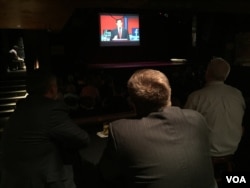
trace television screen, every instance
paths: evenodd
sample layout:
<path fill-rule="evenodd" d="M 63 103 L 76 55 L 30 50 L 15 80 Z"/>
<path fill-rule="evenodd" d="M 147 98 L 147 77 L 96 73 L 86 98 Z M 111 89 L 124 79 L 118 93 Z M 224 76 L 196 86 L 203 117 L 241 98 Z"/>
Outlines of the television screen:
<path fill-rule="evenodd" d="M 100 46 L 139 46 L 140 44 L 140 29 L 139 18 L 139 14 L 122 14 L 104 13 L 100 13 L 99 17 L 100 19 Z"/>

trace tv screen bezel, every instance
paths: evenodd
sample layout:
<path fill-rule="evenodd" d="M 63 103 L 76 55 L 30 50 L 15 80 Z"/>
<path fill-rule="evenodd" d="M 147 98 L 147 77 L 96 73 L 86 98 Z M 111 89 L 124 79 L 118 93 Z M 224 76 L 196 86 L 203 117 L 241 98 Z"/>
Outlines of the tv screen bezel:
<path fill-rule="evenodd" d="M 129 46 L 127 47 L 134 46 L 141 46 L 141 35 L 140 31 L 141 31 L 140 18 L 140 14 L 141 13 L 135 12 L 132 13 L 128 11 L 124 12 L 118 12 L 111 11 L 107 12 L 100 12 L 98 13 L 99 21 L 99 46 L 102 47 L 124 47 Z M 138 35 L 139 40 L 133 41 L 132 40 L 126 41 L 121 40 L 113 41 L 103 41 L 102 38 L 102 24 L 101 16 L 106 16 L 110 16 L 115 19 L 127 17 L 137 17 L 138 21 L 139 37 Z"/>

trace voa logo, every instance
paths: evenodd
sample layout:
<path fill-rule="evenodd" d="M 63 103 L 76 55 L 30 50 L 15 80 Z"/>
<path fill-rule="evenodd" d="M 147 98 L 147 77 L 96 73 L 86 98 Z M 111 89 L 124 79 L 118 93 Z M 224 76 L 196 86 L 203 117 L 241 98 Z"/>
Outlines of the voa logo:
<path fill-rule="evenodd" d="M 227 183 L 246 183 L 246 180 L 244 176 L 226 176 Z"/>

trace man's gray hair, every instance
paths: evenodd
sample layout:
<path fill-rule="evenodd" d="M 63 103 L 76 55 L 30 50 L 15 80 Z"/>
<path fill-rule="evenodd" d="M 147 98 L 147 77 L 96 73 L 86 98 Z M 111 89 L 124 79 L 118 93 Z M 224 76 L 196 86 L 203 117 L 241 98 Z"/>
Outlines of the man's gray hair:
<path fill-rule="evenodd" d="M 227 61 L 222 58 L 218 57 L 214 58 L 209 62 L 209 63 L 207 67 L 207 73 L 210 78 L 214 80 L 221 81 L 225 81 L 227 78 L 230 72 L 230 65 Z"/>

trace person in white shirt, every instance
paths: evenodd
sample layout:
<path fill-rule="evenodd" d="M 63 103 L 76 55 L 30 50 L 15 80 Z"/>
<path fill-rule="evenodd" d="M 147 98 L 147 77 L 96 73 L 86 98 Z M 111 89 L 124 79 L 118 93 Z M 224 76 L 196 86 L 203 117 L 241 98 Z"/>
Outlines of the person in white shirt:
<path fill-rule="evenodd" d="M 208 64 L 205 76 L 206 81 L 206 85 L 201 89 L 195 91 L 189 95 L 184 108 L 194 109 L 202 114 L 207 120 L 208 126 L 210 132 L 209 136 L 211 148 L 210 149 L 210 153 L 212 157 L 218 157 L 232 155 L 236 152 L 242 136 L 243 128 L 242 126 L 244 113 L 246 108 L 245 101 L 241 92 L 241 91 L 236 88 L 224 83 L 228 76 L 230 72 L 230 66 L 228 62 L 221 58 L 213 58 Z"/>
<path fill-rule="evenodd" d="M 25 68 L 25 63 L 24 58 L 23 58 L 18 55 L 18 51 L 17 53 L 19 47 L 16 45 L 14 45 L 12 49 L 9 51 L 10 63 L 9 68 L 12 70 L 25 69 L 26 67 Z"/>

